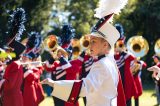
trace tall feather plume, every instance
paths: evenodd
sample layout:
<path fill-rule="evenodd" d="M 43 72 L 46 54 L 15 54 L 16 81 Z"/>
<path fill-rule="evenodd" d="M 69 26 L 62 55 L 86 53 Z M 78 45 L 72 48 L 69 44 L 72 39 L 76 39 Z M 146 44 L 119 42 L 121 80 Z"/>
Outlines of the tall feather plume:
<path fill-rule="evenodd" d="M 29 36 L 27 44 L 26 42 L 27 52 L 34 51 L 32 52 L 37 52 L 37 50 L 39 50 L 42 42 L 42 38 L 39 32 L 33 31 L 30 33 L 29 32 Z"/>
<path fill-rule="evenodd" d="M 99 7 L 95 9 L 96 12 L 94 16 L 98 18 L 102 18 L 108 15 L 113 14 L 117 14 L 121 11 L 122 7 L 123 9 L 124 7 L 127 3 L 127 0 L 100 0 L 99 3 Z"/>
<path fill-rule="evenodd" d="M 13 11 L 13 12 L 10 16 L 8 23 L 8 30 L 7 35 L 8 39 L 7 37 L 8 41 L 7 40 L 8 44 L 8 45 L 14 40 L 20 40 L 21 38 L 21 36 L 23 32 L 25 29 L 24 23 L 26 20 L 25 12 L 23 8 L 17 8 L 17 9 Z"/>

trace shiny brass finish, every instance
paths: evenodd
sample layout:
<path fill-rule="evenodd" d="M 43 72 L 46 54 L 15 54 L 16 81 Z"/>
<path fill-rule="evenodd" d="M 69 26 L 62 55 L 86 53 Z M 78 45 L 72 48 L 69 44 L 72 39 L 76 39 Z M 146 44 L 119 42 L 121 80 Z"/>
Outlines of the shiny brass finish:
<path fill-rule="evenodd" d="M 130 38 L 127 42 L 127 48 L 129 52 L 131 52 L 134 56 L 138 57 L 142 57 L 146 55 L 147 54 L 149 50 L 149 46 L 147 41 L 144 37 L 140 36 L 134 36 Z"/>
<path fill-rule="evenodd" d="M 71 43 L 72 49 L 72 59 L 77 59 L 81 52 L 80 40 L 78 39 L 72 39 Z"/>
<path fill-rule="evenodd" d="M 48 51 L 54 51 L 58 46 L 58 40 L 56 36 L 55 35 L 51 35 L 46 38 L 45 39 L 43 43 L 44 49 Z"/>
<path fill-rule="evenodd" d="M 80 42 L 82 49 L 83 50 L 87 50 L 89 48 L 90 44 L 90 36 L 89 35 L 85 35 L 81 37 Z"/>
<path fill-rule="evenodd" d="M 154 52 L 155 50 L 156 55 L 160 57 L 160 37 L 156 42 L 154 48 Z"/>

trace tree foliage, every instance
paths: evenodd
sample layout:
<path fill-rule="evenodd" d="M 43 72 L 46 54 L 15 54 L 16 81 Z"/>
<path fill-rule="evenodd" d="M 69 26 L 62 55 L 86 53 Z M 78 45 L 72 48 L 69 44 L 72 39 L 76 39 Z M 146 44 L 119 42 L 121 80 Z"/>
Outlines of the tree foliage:
<path fill-rule="evenodd" d="M 26 33 L 27 33 L 34 30 L 39 31 L 39 32 L 43 30 L 46 25 L 48 25 L 49 20 L 50 16 L 51 8 L 52 10 L 53 0 L 33 0 L 35 1 L 31 0 L 0 0 L 0 5 L 1 3 L 0 8 L 0 38 L 2 35 L 5 36 L 5 33 L 8 26 L 7 27 L 8 15 L 9 17 L 8 11 L 11 11 L 19 7 L 25 8 L 23 9 L 26 11 L 26 15 L 27 21 L 25 24 L 26 29 Z"/>
<path fill-rule="evenodd" d="M 94 10 L 97 6 L 98 0 L 82 0 L 74 1 L 76 0 L 71 0 L 70 2 L 70 6 L 66 7 L 67 10 L 71 12 L 71 14 L 69 16 L 69 20 L 73 25 L 76 29 L 77 33 L 81 36 L 81 35 L 86 34 L 90 32 L 90 28 L 94 25 L 96 21 L 94 17 Z"/>
<path fill-rule="evenodd" d="M 153 61 L 152 57 L 155 53 L 154 50 L 154 46 L 155 42 L 159 37 L 160 39 L 160 29 L 159 31 L 160 26 L 159 21 L 160 23 L 160 9 L 159 4 L 160 6 L 160 1 L 158 0 L 131 0 L 126 7 L 126 8 L 120 15 L 115 17 L 115 23 L 118 22 L 123 24 L 125 30 L 125 34 L 127 38 L 127 40 L 132 36 L 137 35 L 141 35 L 145 38 L 146 38 L 149 44 L 149 47 L 150 49 L 147 55 L 144 57 L 143 58 L 149 67 L 150 66 L 154 64 Z M 143 75 L 147 78 L 149 74 L 149 72 L 142 72 L 146 75 Z"/>

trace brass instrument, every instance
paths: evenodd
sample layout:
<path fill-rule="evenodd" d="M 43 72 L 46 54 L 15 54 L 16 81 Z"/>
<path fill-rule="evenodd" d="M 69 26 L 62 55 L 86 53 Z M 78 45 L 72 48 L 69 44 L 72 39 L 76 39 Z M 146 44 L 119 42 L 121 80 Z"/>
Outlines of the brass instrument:
<path fill-rule="evenodd" d="M 54 52 L 57 58 L 58 55 L 60 57 L 62 55 L 66 58 L 68 58 L 68 54 L 67 51 L 60 46 L 58 46 L 55 52 Z"/>
<path fill-rule="evenodd" d="M 83 50 L 87 50 L 89 48 L 90 44 L 90 36 L 89 35 L 85 35 L 81 37 L 80 42 L 82 49 Z"/>
<path fill-rule="evenodd" d="M 137 59 L 135 59 L 132 63 L 130 67 L 130 69 L 133 75 L 134 75 L 140 70 L 141 66 L 141 64 L 139 64 Z"/>
<path fill-rule="evenodd" d="M 121 49 L 120 48 L 124 49 L 125 48 L 124 41 L 122 40 L 118 40 L 115 45 L 115 48 Z"/>
<path fill-rule="evenodd" d="M 48 37 L 44 39 L 43 46 L 45 50 L 50 51 L 55 51 L 58 46 L 58 40 L 56 36 L 54 35 L 48 35 L 50 36 L 46 36 Z"/>
<path fill-rule="evenodd" d="M 130 38 L 127 42 L 127 47 L 128 51 L 132 53 L 134 56 L 139 57 L 139 58 L 144 56 L 148 53 L 149 49 L 149 46 L 147 41 L 144 37 L 140 36 L 134 36 Z"/>
<path fill-rule="evenodd" d="M 61 52 L 62 55 L 67 58 L 68 57 L 68 53 L 61 47 L 58 45 L 58 39 L 55 35 L 52 35 L 48 36 L 48 37 L 44 39 L 43 46 L 42 48 L 44 48 L 44 50 L 48 51 L 52 56 L 53 58 L 58 59 L 57 54 L 58 56 L 58 52 Z"/>
<path fill-rule="evenodd" d="M 77 59 L 81 52 L 80 40 L 79 42 L 79 40 L 75 38 L 76 39 L 72 39 L 71 43 L 72 49 L 72 59 Z"/>
<path fill-rule="evenodd" d="M 127 47 L 128 51 L 132 53 L 136 58 L 139 58 L 144 56 L 148 53 L 149 49 L 149 46 L 147 40 L 141 36 L 134 36 L 130 38 L 127 42 Z M 139 62 L 137 61 L 138 59 L 134 61 L 133 64 L 130 69 L 131 69 L 131 71 L 133 75 L 139 71 L 140 69 L 140 64 L 136 62 Z"/>
<path fill-rule="evenodd" d="M 156 42 L 154 48 L 154 52 L 155 50 L 156 55 L 160 57 L 160 37 Z"/>

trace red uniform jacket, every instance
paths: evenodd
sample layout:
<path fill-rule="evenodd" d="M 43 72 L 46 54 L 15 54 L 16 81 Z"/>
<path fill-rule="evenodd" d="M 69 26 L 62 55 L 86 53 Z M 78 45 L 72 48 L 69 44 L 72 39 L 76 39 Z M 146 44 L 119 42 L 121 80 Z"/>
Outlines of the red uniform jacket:
<path fill-rule="evenodd" d="M 123 87 L 120 73 L 118 71 L 119 75 L 119 80 L 117 89 L 118 93 L 117 100 L 117 106 L 126 106 L 126 101 Z"/>
<path fill-rule="evenodd" d="M 71 64 L 69 62 L 66 64 L 62 65 L 59 61 L 55 61 L 52 65 L 46 64 L 45 63 L 44 67 L 47 71 L 52 72 L 52 73 L 55 77 L 54 81 L 55 80 L 72 80 L 76 79 L 76 71 L 74 70 L 76 66 L 74 65 L 73 64 L 75 64 L 75 62 L 71 62 L 72 64 L 73 66 L 72 68 Z M 76 105 L 65 102 L 65 106 L 79 106 L 77 101 Z M 70 66 L 68 65 L 70 64 Z"/>
<path fill-rule="evenodd" d="M 135 75 L 134 76 L 134 80 L 137 88 L 137 92 L 135 96 L 133 97 L 136 98 L 137 98 L 142 95 L 143 89 L 141 79 L 139 75 L 137 74 Z M 145 64 L 142 60 L 140 63 L 141 64 L 141 68 L 140 71 L 147 66 L 146 63 Z"/>
<path fill-rule="evenodd" d="M 130 99 L 131 97 L 136 95 L 137 91 L 137 89 L 134 81 L 133 76 L 130 69 L 130 64 L 132 60 L 133 62 L 134 58 L 134 57 L 128 53 L 124 52 L 123 52 L 119 54 L 117 54 L 116 53 L 115 58 L 118 68 L 119 68 L 122 80 L 122 82 L 124 89 L 125 96 L 126 100 Z"/>
<path fill-rule="evenodd" d="M 24 88 L 23 92 L 24 106 L 38 106 L 37 99 L 36 91 L 35 86 L 35 79 L 38 79 L 38 76 L 32 72 L 34 71 L 32 70 L 27 70 L 24 74 Z"/>
<path fill-rule="evenodd" d="M 80 74 L 79 73 L 81 72 L 82 68 L 82 62 L 79 60 L 78 59 L 70 61 L 71 65 L 71 67 L 67 69 L 66 70 L 67 73 L 66 78 L 68 80 L 78 80 L 80 78 Z"/>
<path fill-rule="evenodd" d="M 34 69 L 33 70 L 34 74 L 36 74 L 37 78 L 35 80 L 34 87 L 35 85 L 37 99 L 37 104 L 40 104 L 44 99 L 44 92 L 41 84 L 40 83 L 40 75 L 41 75 L 43 71 L 43 67 L 38 67 Z"/>
<path fill-rule="evenodd" d="M 7 66 L 5 71 L 4 76 L 5 81 L 3 85 L 3 106 L 23 106 L 23 99 L 21 89 L 21 87 L 23 79 L 23 70 L 22 66 L 21 66 L 19 61 L 14 61 L 12 62 Z"/>

